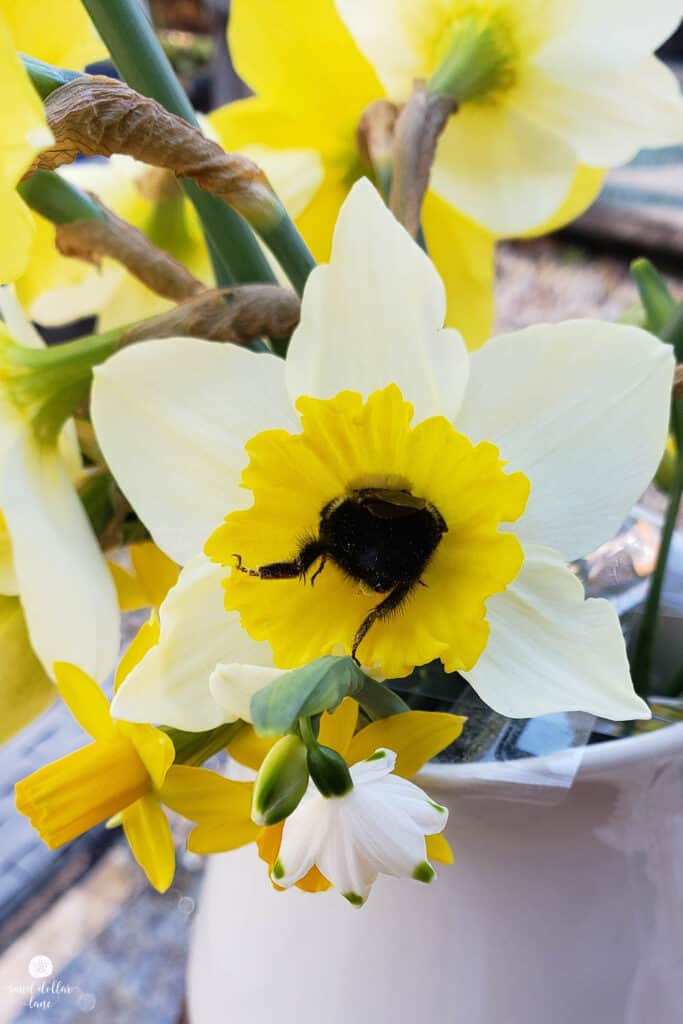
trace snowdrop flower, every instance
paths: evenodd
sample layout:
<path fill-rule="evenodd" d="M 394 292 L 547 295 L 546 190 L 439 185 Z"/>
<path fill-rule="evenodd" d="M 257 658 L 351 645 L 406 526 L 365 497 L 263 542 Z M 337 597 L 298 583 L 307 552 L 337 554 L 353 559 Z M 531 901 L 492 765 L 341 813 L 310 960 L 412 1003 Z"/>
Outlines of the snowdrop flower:
<path fill-rule="evenodd" d="M 285 821 L 279 854 L 271 873 L 272 881 L 286 889 L 301 879 L 315 866 L 353 906 L 361 907 L 379 873 L 429 882 L 435 877 L 435 871 L 427 859 L 425 837 L 438 834 L 445 828 L 448 816 L 446 808 L 435 803 L 415 784 L 392 773 L 396 763 L 396 753 L 381 748 L 349 769 L 353 787 L 342 795 L 326 797 L 321 794 L 312 781 L 297 808 Z"/>
<path fill-rule="evenodd" d="M 261 681 L 326 653 L 351 653 L 386 677 L 403 675 L 436 658 L 464 675 L 485 701 L 504 715 L 524 717 L 577 708 L 617 720 L 647 716 L 647 706 L 633 691 L 617 615 L 606 600 L 587 600 L 566 562 L 588 553 L 613 534 L 651 478 L 665 444 L 673 369 L 672 350 L 639 328 L 588 321 L 539 326 L 496 338 L 470 356 L 456 332 L 443 328 L 446 295 L 432 263 L 393 218 L 368 182 L 359 182 L 339 214 L 331 263 L 313 270 L 304 294 L 302 315 L 285 364 L 270 355 L 184 339 L 145 342 L 119 353 L 95 371 L 92 411 L 99 442 L 120 484 L 162 550 L 185 568 L 161 611 L 161 642 L 129 677 L 115 699 L 117 716 L 201 730 L 230 719 L 218 680 L 207 683 L 218 662 Z M 221 620 L 221 583 L 228 612 Z M 213 565 L 199 554 L 205 544 Z"/>

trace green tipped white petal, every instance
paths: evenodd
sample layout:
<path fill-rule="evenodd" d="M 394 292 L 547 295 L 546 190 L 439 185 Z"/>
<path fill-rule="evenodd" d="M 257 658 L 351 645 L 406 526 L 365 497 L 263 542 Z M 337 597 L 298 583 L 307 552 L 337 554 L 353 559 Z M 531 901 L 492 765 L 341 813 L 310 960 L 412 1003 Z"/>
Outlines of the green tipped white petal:
<path fill-rule="evenodd" d="M 472 670 L 464 674 L 481 698 L 495 710 L 506 716 L 526 718 L 557 712 L 579 710 L 616 721 L 650 718 L 649 708 L 633 689 L 620 624 L 614 608 L 604 599 L 584 600 L 583 587 L 556 551 L 538 546 L 526 546 L 525 562 L 517 580 L 503 593 L 495 596 L 487 602 L 490 637 L 485 650 Z"/>
<path fill-rule="evenodd" d="M 92 415 L 99 443 L 119 484 L 160 548 L 181 565 L 201 552 L 206 539 L 231 509 L 243 507 L 249 498 L 239 485 L 241 472 L 247 461 L 243 446 L 252 435 L 268 428 L 292 426 L 295 422 L 285 390 L 283 362 L 269 354 L 258 355 L 231 345 L 222 345 L 185 338 L 149 341 L 127 348 L 96 369 L 92 400 Z"/>
<path fill-rule="evenodd" d="M 613 535 L 654 474 L 666 444 L 674 362 L 671 349 L 650 334 L 635 327 L 586 320 L 537 326 L 493 339 L 472 356 L 470 385 L 456 425 L 474 441 L 494 441 L 511 468 L 525 472 L 532 485 L 525 515 L 513 529 L 524 543 L 540 543 L 560 550 L 567 561 L 585 555 Z"/>
<path fill-rule="evenodd" d="M 225 613 L 222 584 L 227 571 L 200 555 L 184 568 L 177 583 L 169 592 L 159 611 L 160 631 L 159 641 L 130 673 L 117 691 L 112 704 L 112 715 L 128 721 L 158 723 L 191 731 L 208 730 L 241 717 L 242 703 L 238 709 L 227 709 L 213 697 L 209 684 L 212 674 L 219 663 L 233 660 L 263 666 L 273 665 L 268 644 L 253 641 L 241 627 L 237 613 Z"/>
<path fill-rule="evenodd" d="M 302 394 L 327 399 L 346 389 L 366 395 L 393 382 L 398 384 L 404 397 L 415 406 L 417 421 L 436 414 L 455 416 L 467 381 L 468 355 L 459 333 L 443 329 L 446 307 L 445 289 L 431 261 L 387 209 L 379 194 L 366 178 L 356 183 L 342 206 L 337 220 L 330 263 L 316 268 L 309 277 L 302 302 L 301 321 L 292 338 L 287 361 L 287 386 L 293 402 Z"/>

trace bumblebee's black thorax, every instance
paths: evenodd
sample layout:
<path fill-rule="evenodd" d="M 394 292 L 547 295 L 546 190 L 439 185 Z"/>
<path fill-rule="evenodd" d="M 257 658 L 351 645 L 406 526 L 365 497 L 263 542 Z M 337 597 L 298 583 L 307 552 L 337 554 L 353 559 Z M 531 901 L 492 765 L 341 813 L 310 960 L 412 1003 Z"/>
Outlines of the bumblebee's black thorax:
<path fill-rule="evenodd" d="M 363 583 L 376 592 L 385 593 L 399 585 L 418 582 L 447 527 L 438 510 L 422 499 L 416 498 L 407 491 L 365 488 L 356 490 L 329 503 L 321 512 L 319 538 L 327 556 L 348 576 Z"/>

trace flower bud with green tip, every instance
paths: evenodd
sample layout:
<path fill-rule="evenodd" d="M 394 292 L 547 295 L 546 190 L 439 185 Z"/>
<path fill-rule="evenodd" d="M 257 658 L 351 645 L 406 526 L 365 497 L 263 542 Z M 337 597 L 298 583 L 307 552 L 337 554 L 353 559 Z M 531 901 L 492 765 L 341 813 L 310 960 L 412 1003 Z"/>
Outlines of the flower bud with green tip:
<path fill-rule="evenodd" d="M 280 739 L 269 752 L 261 765 L 254 785 L 251 816 L 253 821 L 260 826 L 269 826 L 274 825 L 285 819 L 296 809 L 307 788 L 309 777 L 306 746 L 297 735 L 290 734 Z"/>

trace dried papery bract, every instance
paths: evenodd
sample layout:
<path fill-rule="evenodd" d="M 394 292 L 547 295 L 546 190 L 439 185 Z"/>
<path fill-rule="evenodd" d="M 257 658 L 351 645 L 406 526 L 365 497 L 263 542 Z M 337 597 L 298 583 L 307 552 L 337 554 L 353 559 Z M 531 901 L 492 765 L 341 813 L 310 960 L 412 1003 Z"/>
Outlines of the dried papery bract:
<path fill-rule="evenodd" d="M 205 286 L 181 264 L 164 251 L 156 246 L 137 228 L 115 216 L 111 211 L 105 210 L 106 219 L 85 219 L 62 224 L 56 226 L 56 246 L 63 255 L 80 259 L 99 266 L 102 257 L 111 257 L 124 265 L 132 275 L 157 294 L 178 303 L 202 291 Z"/>
<path fill-rule="evenodd" d="M 177 176 L 194 180 L 201 189 L 219 197 L 253 223 L 278 215 L 279 204 L 264 174 L 252 161 L 241 155 L 227 153 L 180 117 L 170 113 L 154 100 L 139 94 L 121 82 L 101 76 L 83 76 L 58 89 L 47 98 L 45 105 L 47 119 L 56 140 L 54 145 L 44 150 L 34 162 L 28 174 L 43 168 L 50 170 L 71 162 L 80 154 L 91 156 L 129 155 L 144 163 L 171 171 Z"/>
<path fill-rule="evenodd" d="M 206 290 L 180 304 L 172 310 L 134 325 L 124 333 L 119 343 L 120 347 L 150 338 L 189 336 L 209 340 L 245 343 L 257 337 L 286 338 L 290 336 L 300 317 L 300 303 L 294 292 L 273 285 L 245 285 L 233 288 Z"/>

